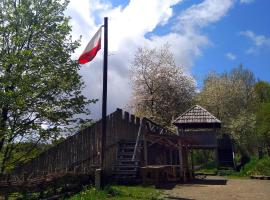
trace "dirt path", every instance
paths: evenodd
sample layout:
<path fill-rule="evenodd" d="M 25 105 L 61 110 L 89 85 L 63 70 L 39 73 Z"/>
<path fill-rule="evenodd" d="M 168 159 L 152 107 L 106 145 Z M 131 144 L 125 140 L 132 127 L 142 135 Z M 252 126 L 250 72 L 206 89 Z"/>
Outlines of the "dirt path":
<path fill-rule="evenodd" d="M 214 177 L 208 177 L 204 180 L 197 180 L 193 182 L 188 184 L 176 185 L 174 187 L 165 189 L 165 194 L 167 197 L 167 199 L 176 200 L 252 200 L 256 199 L 261 200 L 270 200 L 270 180 L 265 180 L 243 179 L 227 179 L 227 180 L 222 177 L 212 176 Z"/>

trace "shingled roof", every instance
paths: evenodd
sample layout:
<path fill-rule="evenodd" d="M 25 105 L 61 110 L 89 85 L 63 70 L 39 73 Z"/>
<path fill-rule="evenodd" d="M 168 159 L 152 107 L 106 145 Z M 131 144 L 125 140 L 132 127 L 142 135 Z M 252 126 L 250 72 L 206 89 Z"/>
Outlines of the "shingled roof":
<path fill-rule="evenodd" d="M 205 109 L 198 105 L 196 105 L 189 109 L 177 118 L 173 123 L 175 125 L 180 128 L 220 128 L 221 126 L 221 121 Z"/>

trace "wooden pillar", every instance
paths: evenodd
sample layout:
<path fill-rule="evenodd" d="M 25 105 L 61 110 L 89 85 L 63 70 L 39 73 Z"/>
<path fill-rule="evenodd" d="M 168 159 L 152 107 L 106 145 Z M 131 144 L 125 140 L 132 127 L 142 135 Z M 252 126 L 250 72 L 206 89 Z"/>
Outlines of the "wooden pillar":
<path fill-rule="evenodd" d="M 217 146 L 214 150 L 215 156 L 215 163 L 217 170 L 219 167 L 219 163 L 218 148 L 218 143 L 217 139 L 218 129 L 215 129 L 214 131 L 216 135 L 216 142 Z"/>
<path fill-rule="evenodd" d="M 183 168 L 182 166 L 183 172 L 183 182 L 186 182 L 187 178 L 186 180 L 187 176 L 186 178 L 187 174 L 187 165 L 188 167 L 187 162 L 187 154 L 185 146 L 183 144 L 182 149 L 182 153 L 183 159 L 182 157 L 182 162 Z"/>
<path fill-rule="evenodd" d="M 171 148 L 170 151 L 170 165 L 173 165 L 173 153 Z"/>
<path fill-rule="evenodd" d="M 182 145 L 181 140 L 178 140 L 178 148 L 179 158 L 180 172 L 180 179 L 182 179 L 184 173 L 183 172 L 183 158 Z"/>
<path fill-rule="evenodd" d="M 102 171 L 101 169 L 96 169 L 95 172 L 95 188 L 99 190 L 100 189 L 101 189 L 102 184 L 101 186 L 102 182 L 101 184 L 102 179 L 101 181 L 102 176 L 101 178 L 102 174 L 101 175 Z"/>
<path fill-rule="evenodd" d="M 186 161 L 186 166 L 185 170 L 186 168 L 186 173 L 185 174 L 189 176 L 190 176 L 190 172 L 189 157 L 189 151 L 187 146 L 185 146 L 185 152 L 186 156 L 185 163 Z"/>
<path fill-rule="evenodd" d="M 145 133 L 143 137 L 144 143 L 144 154 L 145 166 L 149 165 L 148 164 L 148 157 L 147 153 L 148 155 L 147 150 L 147 143 Z"/>
<path fill-rule="evenodd" d="M 214 149 L 215 153 L 215 161 L 216 167 L 218 170 L 219 166 L 219 160 L 218 151 L 218 147 L 217 147 Z"/>
<path fill-rule="evenodd" d="M 194 178 L 194 166 L 193 153 L 193 149 L 191 149 L 191 160 L 192 174 L 192 178 Z"/>

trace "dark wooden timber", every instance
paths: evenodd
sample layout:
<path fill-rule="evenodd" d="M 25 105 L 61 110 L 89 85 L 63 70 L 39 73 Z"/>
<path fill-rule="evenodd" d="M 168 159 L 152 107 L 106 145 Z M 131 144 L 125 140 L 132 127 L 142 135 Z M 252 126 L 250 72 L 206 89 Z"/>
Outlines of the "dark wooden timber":
<path fill-rule="evenodd" d="M 147 143 L 146 137 L 145 134 L 143 138 L 144 146 L 144 160 L 145 164 L 143 165 L 147 166 L 148 164 L 148 158 Z"/>

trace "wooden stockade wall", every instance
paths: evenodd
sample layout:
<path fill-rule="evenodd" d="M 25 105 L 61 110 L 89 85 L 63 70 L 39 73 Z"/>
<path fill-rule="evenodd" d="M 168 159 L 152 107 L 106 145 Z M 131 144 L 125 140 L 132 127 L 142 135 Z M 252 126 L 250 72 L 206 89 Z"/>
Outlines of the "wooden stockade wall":
<path fill-rule="evenodd" d="M 101 121 L 98 122 L 74 135 L 69 137 L 64 141 L 49 149 L 30 161 L 19 167 L 15 168 L 14 174 L 36 174 L 62 172 L 74 172 L 80 174 L 92 174 L 95 168 L 99 167 L 100 163 L 101 137 Z M 118 109 L 107 117 L 107 127 L 105 161 L 105 165 L 106 173 L 110 174 L 112 171 L 112 165 L 116 161 L 117 151 L 117 145 L 120 140 L 135 141 L 136 139 L 140 123 L 140 119 L 126 112 L 124 112 L 120 109 Z"/>

